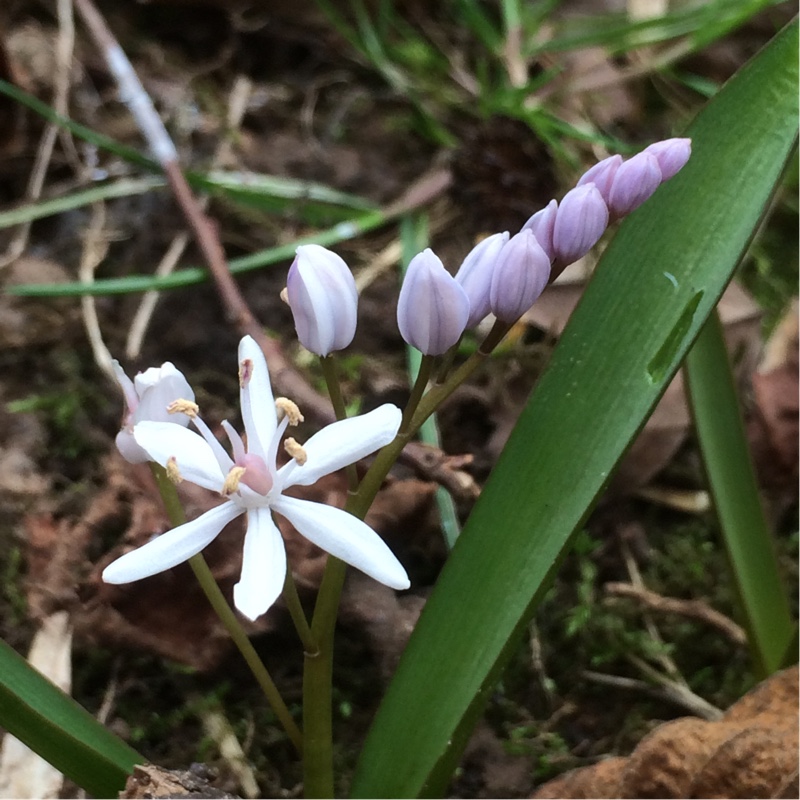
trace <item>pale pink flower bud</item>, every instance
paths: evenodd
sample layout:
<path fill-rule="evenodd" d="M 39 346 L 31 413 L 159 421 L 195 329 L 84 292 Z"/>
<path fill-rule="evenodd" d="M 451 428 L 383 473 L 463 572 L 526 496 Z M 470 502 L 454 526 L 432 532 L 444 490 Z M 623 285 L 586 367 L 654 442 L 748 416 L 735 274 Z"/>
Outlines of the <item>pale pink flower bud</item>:
<path fill-rule="evenodd" d="M 118 362 L 114 360 L 112 365 L 116 379 L 124 395 L 126 407 L 121 428 L 115 440 L 117 447 L 123 458 L 132 463 L 144 463 L 151 460 L 147 453 L 134 439 L 133 429 L 136 424 L 143 421 L 170 422 L 186 427 L 189 423 L 189 417 L 183 413 L 170 413 L 167 408 L 176 400 L 194 401 L 194 392 L 183 374 L 171 362 L 166 362 L 159 368 L 150 368 L 136 375 L 133 381 L 129 379 Z"/>
<path fill-rule="evenodd" d="M 611 213 L 615 218 L 623 217 L 635 210 L 651 196 L 662 182 L 662 174 L 656 157 L 651 153 L 643 151 L 622 164 L 615 174 L 610 193 L 608 206 Z"/>
<path fill-rule="evenodd" d="M 555 259 L 565 266 L 577 260 L 586 254 L 600 238 L 607 227 L 609 219 L 609 210 L 598 189 L 592 182 L 570 190 L 562 200 L 558 208 L 553 234 L 553 248 Z"/>
<path fill-rule="evenodd" d="M 465 258 L 455 276 L 455 280 L 459 283 L 466 293 L 470 304 L 470 312 L 466 327 L 471 329 L 487 316 L 490 310 L 489 295 L 495 263 L 499 254 L 509 238 L 509 232 L 495 234 L 484 239 L 475 246 Z"/>
<path fill-rule="evenodd" d="M 354 279 L 351 272 L 342 258 L 324 247 L 314 244 L 298 246 L 296 256 L 287 276 L 287 299 L 293 315 L 296 331 L 301 344 L 310 351 L 321 356 L 346 348 L 352 341 L 356 330 L 358 297 Z"/>
<path fill-rule="evenodd" d="M 662 181 L 670 180 L 687 162 L 691 154 L 691 138 L 672 138 L 651 144 L 643 151 L 653 155 L 657 159 L 662 175 Z"/>
<path fill-rule="evenodd" d="M 617 171 L 623 162 L 622 157 L 617 154 L 602 160 L 585 172 L 578 181 L 576 185 L 580 186 L 594 183 L 607 205 L 609 201 L 611 186 Z"/>
<path fill-rule="evenodd" d="M 534 235 L 539 244 L 551 260 L 553 260 L 553 234 L 558 207 L 557 200 L 551 200 L 549 204 L 543 209 L 532 215 L 522 227 L 522 230 L 530 230 Z"/>
<path fill-rule="evenodd" d="M 412 259 L 408 267 L 399 295 L 397 313 L 398 326 L 403 339 L 426 355 L 441 355 L 458 342 L 466 327 L 470 312 L 470 301 L 464 289 L 447 271 L 438 257 L 429 248 Z"/>
<path fill-rule="evenodd" d="M 490 309 L 498 319 L 507 323 L 513 323 L 529 309 L 540 295 L 546 286 L 550 275 L 550 259 L 529 229 L 524 229 L 510 239 L 498 256 L 492 280 L 490 295 Z"/>

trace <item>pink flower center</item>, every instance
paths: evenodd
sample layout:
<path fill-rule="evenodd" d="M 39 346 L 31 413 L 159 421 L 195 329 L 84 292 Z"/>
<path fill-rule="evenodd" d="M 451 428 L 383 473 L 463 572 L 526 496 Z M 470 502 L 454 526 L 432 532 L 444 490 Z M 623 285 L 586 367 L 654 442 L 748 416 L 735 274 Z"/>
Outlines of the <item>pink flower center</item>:
<path fill-rule="evenodd" d="M 266 496 L 273 487 L 273 479 L 268 469 L 264 460 L 258 455 L 249 453 L 244 455 L 236 460 L 236 465 L 245 469 L 245 471 L 241 478 L 241 482 L 259 494 Z"/>

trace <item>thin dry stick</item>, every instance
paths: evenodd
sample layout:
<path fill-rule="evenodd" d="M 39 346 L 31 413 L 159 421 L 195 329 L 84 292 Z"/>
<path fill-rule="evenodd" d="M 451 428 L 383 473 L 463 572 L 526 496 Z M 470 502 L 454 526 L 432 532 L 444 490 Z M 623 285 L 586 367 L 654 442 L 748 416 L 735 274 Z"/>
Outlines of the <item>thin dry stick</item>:
<path fill-rule="evenodd" d="M 89 283 L 93 281 L 96 268 L 103 260 L 108 250 L 108 239 L 104 234 L 106 216 L 104 203 L 95 203 L 92 208 L 92 213 L 89 225 L 85 233 L 79 269 L 79 278 L 82 282 Z M 114 378 L 112 363 L 113 358 L 104 343 L 97 315 L 94 296 L 86 295 L 81 297 L 81 306 L 84 323 L 91 346 L 95 362 L 109 377 Z"/>
<path fill-rule="evenodd" d="M 212 167 L 222 164 L 231 156 L 231 133 L 239 128 L 246 109 L 252 86 L 250 79 L 240 75 L 236 79 L 230 94 L 226 122 L 227 135 L 222 137 L 212 159 Z M 133 359 L 138 357 L 144 337 L 161 293 L 155 289 L 145 293 L 133 318 L 126 343 L 126 357 Z M 156 276 L 161 277 L 170 274 L 178 263 L 189 241 L 189 236 L 185 231 L 175 236 L 155 271 Z M 206 194 L 199 201 L 202 211 L 207 209 L 209 199 Z"/>
<path fill-rule="evenodd" d="M 641 589 L 646 589 L 634 557 L 627 543 L 623 540 L 621 544 L 622 554 L 632 585 Z M 677 666 L 667 653 L 662 650 L 656 656 L 666 672 L 670 675 L 671 679 L 683 685 L 688 686 Z M 643 619 L 651 639 L 661 645 L 665 644 L 652 618 L 647 612 L 643 612 Z"/>
<path fill-rule="evenodd" d="M 132 320 L 125 347 L 126 358 L 134 359 L 139 356 L 143 340 L 161 293 L 157 290 L 150 290 L 144 293 L 139 306 Z M 160 261 L 154 273 L 158 278 L 171 273 L 177 265 L 189 241 L 189 236 L 187 232 L 183 231 L 174 236 L 166 252 Z"/>
<path fill-rule="evenodd" d="M 660 686 L 655 686 L 642 680 L 585 670 L 581 675 L 586 679 L 594 683 L 621 689 L 641 692 L 678 705 L 688 710 L 692 713 L 706 720 L 713 721 L 722 718 L 722 711 L 680 686 L 665 681 L 664 676 L 659 676 Z"/>
<path fill-rule="evenodd" d="M 70 73 L 74 43 L 74 25 L 72 0 L 57 0 L 57 10 L 59 33 L 55 49 L 56 59 L 56 70 L 53 106 L 55 111 L 63 116 L 67 116 Z M 37 150 L 37 154 L 27 187 L 26 200 L 34 203 L 41 195 L 56 140 L 59 134 L 59 126 L 50 122 L 45 128 Z M 26 222 L 19 227 L 7 250 L 0 258 L 0 268 L 7 266 L 15 261 L 26 250 L 32 222 Z"/>
<path fill-rule="evenodd" d="M 678 615 L 699 621 L 716 628 L 737 645 L 745 645 L 747 641 L 746 633 L 743 628 L 724 615 L 698 600 L 687 600 L 663 596 L 644 588 L 625 583 L 611 582 L 604 585 L 605 592 L 609 595 L 632 598 L 644 606 L 658 612 Z"/>

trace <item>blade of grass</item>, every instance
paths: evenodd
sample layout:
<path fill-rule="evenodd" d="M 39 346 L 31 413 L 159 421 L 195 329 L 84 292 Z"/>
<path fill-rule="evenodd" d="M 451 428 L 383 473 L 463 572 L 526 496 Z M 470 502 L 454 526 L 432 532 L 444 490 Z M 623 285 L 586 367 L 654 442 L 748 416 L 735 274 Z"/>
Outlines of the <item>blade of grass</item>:
<path fill-rule="evenodd" d="M 721 90 L 689 128 L 695 153 L 687 166 L 623 224 L 599 265 L 430 596 L 364 745 L 352 785 L 354 797 L 440 796 L 444 792 L 474 724 L 576 531 L 580 528 L 615 467 L 670 381 L 750 243 L 797 139 L 797 22 L 783 31 Z"/>
<path fill-rule="evenodd" d="M 715 311 L 705 325 L 685 361 L 688 392 L 696 430 L 724 542 L 742 606 L 754 658 L 763 678 L 782 666 L 786 650 L 794 634 L 794 626 L 783 581 L 780 576 L 771 536 L 764 514 L 738 405 L 735 386 L 719 317 Z"/>
<path fill-rule="evenodd" d="M 30 666 L 27 661 L 5 642 L 0 639 L 0 725 L 76 783 L 95 797 L 115 797 L 123 790 L 127 778 L 135 765 L 144 763 L 144 758 L 104 727 L 68 695 Z"/>
<path fill-rule="evenodd" d="M 187 181 L 195 188 L 224 193 L 233 201 L 271 210 L 284 210 L 286 200 L 303 200 L 310 204 L 365 210 L 374 209 L 374 205 L 363 198 L 335 190 L 322 184 L 254 173 L 216 171 L 209 173 L 201 173 L 190 171 L 186 173 Z M 129 163 L 157 173 L 162 171 L 157 162 L 133 148 L 127 146 L 59 114 L 45 103 L 8 82 L 0 79 L 0 93 L 6 95 L 35 112 L 48 121 L 69 131 L 79 138 L 101 149 L 112 153 Z M 295 204 L 291 208 L 303 219 L 303 207 Z M 313 213 L 316 209 L 309 205 L 309 211 Z M 16 209 L 6 214 L 12 214 L 20 210 Z M 155 184 L 155 188 L 164 183 Z"/>
<path fill-rule="evenodd" d="M 155 189 L 162 188 L 166 185 L 165 180 L 157 177 L 147 177 L 136 179 L 123 179 L 105 184 L 50 200 L 29 204 L 0 213 L 0 229 L 44 218 L 85 206 L 95 202 L 146 193 Z"/>
<path fill-rule="evenodd" d="M 531 57 L 545 53 L 569 51 L 592 46 L 602 46 L 608 48 L 612 54 L 617 55 L 644 45 L 653 45 L 683 37 L 688 37 L 688 52 L 693 52 L 726 34 L 766 7 L 779 4 L 783 0 L 753 0 L 744 4 L 738 0 L 729 0 L 677 8 L 662 16 L 634 22 L 625 14 L 595 14 L 569 18 L 557 33 L 546 41 L 534 42 L 525 53 Z"/>
<path fill-rule="evenodd" d="M 181 288 L 202 283 L 208 279 L 207 269 L 196 267 L 188 267 L 163 277 L 155 277 L 151 275 L 137 275 L 121 278 L 99 279 L 92 283 L 40 284 L 23 284 L 6 288 L 7 293 L 19 296 L 38 297 L 54 297 L 121 294 L 147 291 L 152 289 L 163 290 Z M 232 275 L 241 274 L 292 259 L 298 245 L 312 243 L 328 247 L 357 236 L 379 227 L 392 219 L 392 215 L 381 211 L 367 213 L 310 235 L 299 238 L 290 243 L 267 249 L 228 261 Z"/>

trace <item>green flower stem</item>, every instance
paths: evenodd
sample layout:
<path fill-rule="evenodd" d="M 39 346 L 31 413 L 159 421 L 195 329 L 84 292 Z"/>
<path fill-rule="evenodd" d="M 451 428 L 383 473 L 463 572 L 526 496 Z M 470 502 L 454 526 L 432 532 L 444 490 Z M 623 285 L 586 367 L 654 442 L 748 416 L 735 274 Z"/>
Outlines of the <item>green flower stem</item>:
<path fill-rule="evenodd" d="M 320 357 L 320 364 L 337 420 L 342 420 L 346 418 L 347 414 L 342 394 L 335 356 L 331 355 Z M 346 467 L 349 493 L 353 493 L 357 491 L 359 483 L 355 464 L 351 464 Z"/>
<path fill-rule="evenodd" d="M 313 636 L 302 605 L 291 571 L 288 567 L 282 595 L 295 627 L 306 652 L 313 654 L 317 652 L 318 646 Z"/>
<path fill-rule="evenodd" d="M 318 595 L 310 630 L 320 649 L 316 655 L 306 653 L 303 688 L 303 721 L 305 734 L 304 787 L 306 798 L 333 797 L 332 708 L 332 672 L 334 633 L 340 597 L 346 573 L 346 563 L 329 555 Z M 345 509 L 360 519 L 364 518 L 387 474 L 405 445 L 411 440 L 422 424 L 455 389 L 475 371 L 508 331 L 509 325 L 498 321 L 477 352 L 452 373 L 446 382 L 435 386 L 424 395 L 433 366 L 433 357 L 423 357 L 414 387 L 397 437 L 382 449 L 362 480 L 356 493 L 349 496 Z"/>
<path fill-rule="evenodd" d="M 415 411 L 419 405 L 429 381 L 432 371 L 434 360 L 433 356 L 425 355 L 421 359 L 418 372 L 414 382 L 413 388 L 405 409 L 403 415 L 399 430 L 402 434 L 408 429 Z"/>
<path fill-rule="evenodd" d="M 443 401 L 480 366 L 509 330 L 509 325 L 498 321 L 478 350 L 456 369 L 450 375 L 444 383 L 434 385 L 420 400 L 407 427 L 402 427 L 396 438 L 380 451 L 362 480 L 358 492 L 347 505 L 346 510 L 363 519 L 386 476 L 402 450 L 417 432 L 421 426 Z M 424 365 L 424 358 L 420 371 L 421 376 Z"/>
<path fill-rule="evenodd" d="M 228 604 L 202 554 L 198 553 L 188 560 L 201 588 L 251 670 L 273 711 L 299 753 L 303 753 L 303 736 L 267 670 L 234 613 Z M 177 527 L 185 522 L 185 515 L 174 484 L 169 480 L 164 469 L 159 465 L 151 462 L 150 466 L 163 500 L 171 524 Z"/>
<path fill-rule="evenodd" d="M 305 733 L 304 770 L 304 793 L 306 798 L 330 798 L 334 796 L 332 734 L 332 676 L 334 633 L 339 601 L 346 573 L 346 563 L 329 555 L 321 583 L 311 627 L 318 646 L 317 654 L 305 653 L 303 687 L 303 721 Z"/>
<path fill-rule="evenodd" d="M 332 673 L 334 633 L 340 595 L 346 572 L 346 563 L 329 555 L 318 594 L 310 632 L 313 648 L 306 647 L 303 683 L 303 724 L 305 733 L 304 758 L 304 793 L 306 798 L 334 797 L 332 734 Z M 331 355 L 319 359 L 335 414 L 338 420 L 346 419 L 347 414 L 342 394 L 335 357 Z M 353 463 L 346 468 L 350 497 L 354 496 L 359 484 L 356 468 Z"/>

